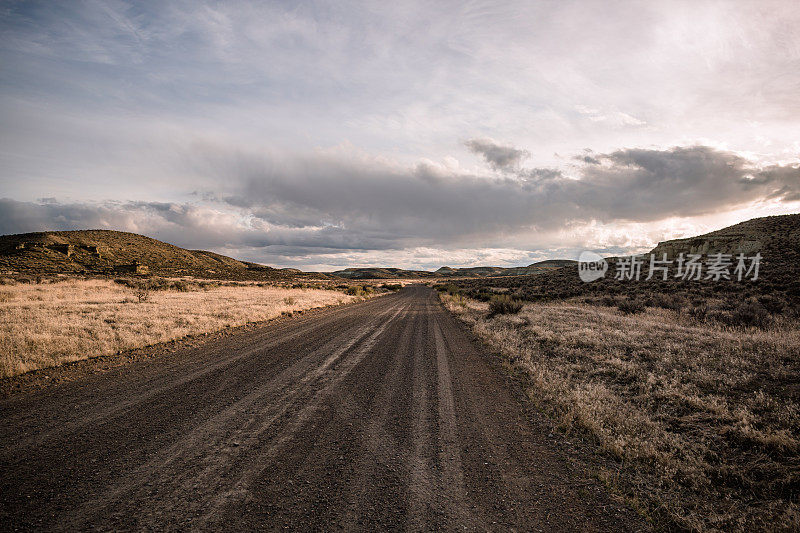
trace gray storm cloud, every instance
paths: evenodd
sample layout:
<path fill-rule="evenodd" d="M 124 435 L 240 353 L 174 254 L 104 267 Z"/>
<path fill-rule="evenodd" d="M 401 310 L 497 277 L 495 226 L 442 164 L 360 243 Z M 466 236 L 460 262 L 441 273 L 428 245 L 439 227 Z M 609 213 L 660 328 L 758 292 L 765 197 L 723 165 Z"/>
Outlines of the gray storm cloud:
<path fill-rule="evenodd" d="M 750 161 L 734 153 L 703 146 L 689 146 L 664 150 L 625 149 L 603 154 L 593 154 L 593 160 L 574 168 L 578 175 L 569 177 L 554 169 L 530 168 L 488 175 L 462 174 L 422 165 L 409 169 L 375 161 L 323 155 L 289 158 L 274 158 L 206 146 L 195 154 L 196 167 L 209 177 L 227 178 L 227 193 L 207 194 L 204 205 L 153 202 L 97 203 L 20 202 L 8 199 L 0 200 L 0 234 L 51 229 L 108 228 L 141 232 L 188 247 L 281 247 L 285 250 L 302 250 L 304 254 L 334 250 L 395 250 L 418 246 L 457 246 L 465 244 L 498 247 L 559 230 L 569 224 L 618 221 L 649 222 L 675 216 L 693 216 L 716 212 L 764 199 L 800 199 L 800 167 L 789 165 L 754 166 Z"/>
<path fill-rule="evenodd" d="M 737 154 L 702 146 L 689 146 L 664 150 L 626 149 L 594 156 L 599 163 L 587 163 L 576 168 L 577 176 L 569 177 L 554 169 L 532 168 L 486 176 L 434 171 L 427 167 L 410 170 L 327 157 L 315 157 L 284 161 L 217 155 L 211 170 L 235 178 L 241 191 L 225 200 L 232 205 L 246 208 L 269 223 L 280 223 L 289 218 L 293 224 L 330 224 L 353 232 L 381 236 L 400 245 L 476 240 L 499 244 L 499 236 L 534 230 L 554 230 L 571 222 L 596 220 L 608 223 L 617 220 L 648 222 L 674 216 L 693 216 L 715 212 L 756 200 L 770 198 L 795 199 L 800 189 L 800 169 L 795 166 L 772 165 L 759 168 Z"/>
<path fill-rule="evenodd" d="M 515 168 L 519 166 L 523 160 L 530 156 L 530 153 L 526 150 L 519 149 L 512 146 L 502 145 L 490 139 L 471 139 L 464 142 L 467 148 L 474 153 L 481 155 L 492 168 L 496 170 Z"/>

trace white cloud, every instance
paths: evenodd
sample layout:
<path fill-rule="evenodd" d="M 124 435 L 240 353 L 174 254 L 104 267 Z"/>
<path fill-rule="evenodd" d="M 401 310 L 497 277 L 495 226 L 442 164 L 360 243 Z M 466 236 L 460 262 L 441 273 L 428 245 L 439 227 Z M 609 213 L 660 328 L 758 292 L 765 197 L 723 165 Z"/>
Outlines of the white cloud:
<path fill-rule="evenodd" d="M 576 105 L 575 108 L 580 114 L 587 116 L 590 121 L 595 122 L 603 122 L 615 127 L 634 126 L 642 126 L 647 123 L 630 115 L 619 111 L 603 111 L 582 105 Z"/>

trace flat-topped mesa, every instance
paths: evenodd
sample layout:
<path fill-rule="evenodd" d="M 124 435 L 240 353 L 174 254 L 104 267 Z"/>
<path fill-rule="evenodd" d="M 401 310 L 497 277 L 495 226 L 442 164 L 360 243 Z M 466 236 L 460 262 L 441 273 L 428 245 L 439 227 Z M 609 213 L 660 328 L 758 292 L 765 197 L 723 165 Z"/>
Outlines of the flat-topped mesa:
<path fill-rule="evenodd" d="M 763 217 L 749 220 L 704 235 L 661 242 L 651 251 L 660 258 L 665 252 L 671 260 L 680 253 L 709 255 L 718 253 L 731 254 L 744 254 L 748 256 L 760 253 L 764 256 L 794 257 L 800 247 L 800 214 Z"/>
<path fill-rule="evenodd" d="M 660 259 L 665 253 L 668 259 L 674 259 L 682 253 L 686 255 L 691 254 L 710 255 L 719 253 L 735 255 L 740 254 L 753 255 L 763 250 L 763 243 L 759 240 L 755 240 L 745 235 L 731 235 L 729 236 L 709 238 L 701 237 L 684 238 L 660 242 L 651 252 Z"/>

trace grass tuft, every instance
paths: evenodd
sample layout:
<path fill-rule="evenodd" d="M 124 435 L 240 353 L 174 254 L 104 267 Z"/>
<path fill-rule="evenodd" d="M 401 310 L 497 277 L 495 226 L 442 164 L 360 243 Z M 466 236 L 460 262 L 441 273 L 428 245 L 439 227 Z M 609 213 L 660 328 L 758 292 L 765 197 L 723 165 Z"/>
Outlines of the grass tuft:
<path fill-rule="evenodd" d="M 522 310 L 523 306 L 522 302 L 504 294 L 492 296 L 489 302 L 489 317 L 493 317 L 498 315 L 511 314 L 517 314 Z"/>

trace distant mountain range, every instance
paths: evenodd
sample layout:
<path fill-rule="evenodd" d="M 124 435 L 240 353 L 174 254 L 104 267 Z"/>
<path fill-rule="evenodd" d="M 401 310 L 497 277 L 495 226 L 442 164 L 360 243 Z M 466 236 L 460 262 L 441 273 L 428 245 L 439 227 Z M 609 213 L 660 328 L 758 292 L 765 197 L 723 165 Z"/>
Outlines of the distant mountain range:
<path fill-rule="evenodd" d="M 235 259 L 208 251 L 185 249 L 138 234 L 108 230 L 80 230 L 30 233 L 0 236 L 0 273 L 41 274 L 65 273 L 82 274 L 147 274 L 172 277 L 187 276 L 202 278 L 246 280 L 267 280 L 301 278 L 367 280 L 394 279 L 469 278 L 494 278 L 536 275 L 576 265 L 572 260 L 547 260 L 520 267 L 507 268 L 494 266 L 457 268 L 443 266 L 434 271 L 401 269 L 388 267 L 349 268 L 329 273 L 302 272 L 296 269 L 280 269 Z M 666 253 L 671 259 L 682 253 L 762 253 L 770 256 L 795 257 L 800 249 L 797 229 L 800 224 L 800 214 L 752 219 L 705 235 L 661 242 L 652 250 L 659 258 Z"/>
<path fill-rule="evenodd" d="M 486 277 L 535 274 L 576 263 L 568 260 L 542 261 L 525 267 L 505 268 L 501 267 L 441 268 L 435 271 L 407 270 L 396 268 L 351 268 L 329 273 L 302 272 L 296 269 L 280 269 L 235 259 L 208 251 L 185 249 L 137 234 L 110 230 L 77 230 L 73 231 L 51 231 L 0 236 L 0 274 L 22 274 L 33 275 L 61 273 L 66 274 L 144 274 L 172 277 L 190 276 L 199 278 L 245 280 L 266 280 L 300 278 L 332 279 L 341 278 L 357 280 L 386 279 L 423 279 L 447 277 Z"/>
<path fill-rule="evenodd" d="M 446 266 L 441 267 L 435 271 L 407 270 L 395 268 L 350 268 L 330 273 L 331 275 L 350 279 L 428 278 L 455 277 L 486 277 L 536 274 L 553 269 L 576 264 L 573 260 L 546 260 L 522 267 L 513 267 L 509 268 L 488 266 L 480 267 L 453 268 Z"/>
<path fill-rule="evenodd" d="M 328 273 L 302 272 L 296 269 L 280 269 L 235 259 L 208 251 L 185 249 L 137 234 L 108 230 L 79 230 L 42 232 L 0 236 L 0 274 L 25 274 L 32 275 L 62 273 L 83 274 L 146 274 L 171 277 L 190 276 L 199 278 L 245 280 L 268 280 L 302 278 L 363 280 L 455 278 L 502 278 L 535 275 L 557 271 L 563 267 L 575 267 L 576 262 L 569 260 L 546 260 L 522 267 L 507 268 L 492 266 L 457 268 L 445 266 L 433 271 L 392 268 L 350 268 Z M 753 254 L 761 251 L 766 263 L 779 261 L 783 266 L 800 259 L 800 214 L 752 219 L 705 235 L 661 242 L 652 250 L 659 258 L 666 253 L 670 259 L 681 253 L 713 254 L 718 252 Z"/>

